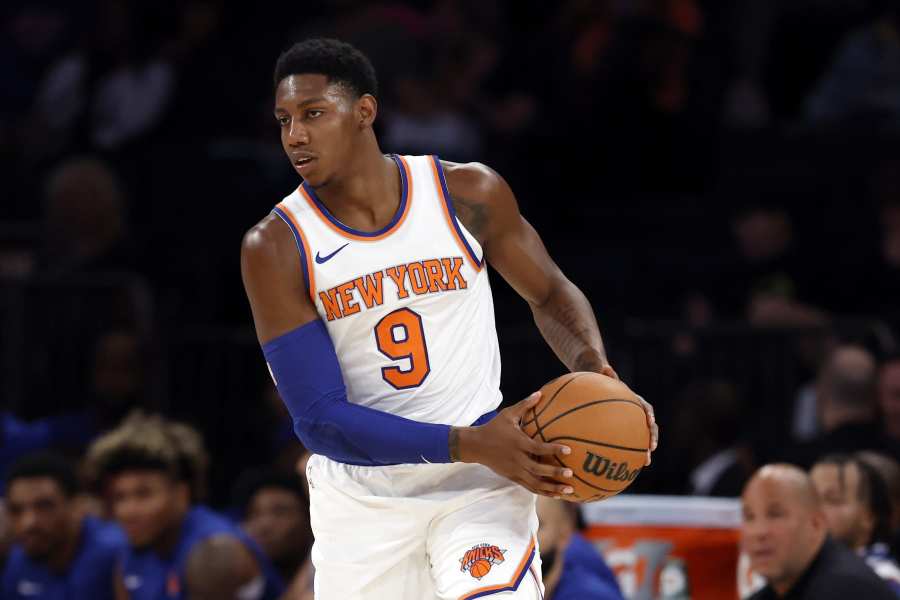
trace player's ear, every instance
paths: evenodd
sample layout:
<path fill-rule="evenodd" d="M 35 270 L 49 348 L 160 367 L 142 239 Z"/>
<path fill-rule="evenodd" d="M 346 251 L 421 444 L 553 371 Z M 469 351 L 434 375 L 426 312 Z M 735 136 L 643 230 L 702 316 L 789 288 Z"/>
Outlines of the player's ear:
<path fill-rule="evenodd" d="M 372 127 L 377 114 L 377 101 L 375 97 L 370 94 L 363 94 L 357 102 L 357 112 L 360 128 Z"/>

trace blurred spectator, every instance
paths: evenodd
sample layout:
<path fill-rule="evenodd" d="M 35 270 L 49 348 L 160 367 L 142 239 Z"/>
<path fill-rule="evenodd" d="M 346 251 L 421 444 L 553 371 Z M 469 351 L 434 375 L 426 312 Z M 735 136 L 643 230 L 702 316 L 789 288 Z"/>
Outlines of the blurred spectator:
<path fill-rule="evenodd" d="M 878 404 L 881 414 L 884 432 L 891 440 L 900 442 L 900 355 L 895 355 L 887 358 L 880 364 L 878 375 Z"/>
<path fill-rule="evenodd" d="M 237 506 L 242 516 L 242 527 L 258 545 L 277 569 L 285 582 L 292 581 L 307 560 L 312 543 L 312 533 L 309 522 L 309 505 L 304 481 L 296 474 L 267 469 L 247 472 L 240 478 L 236 487 Z"/>
<path fill-rule="evenodd" d="M 807 116 L 811 121 L 834 121 L 867 120 L 874 125 L 900 127 L 900 8 L 892 1 L 883 3 L 885 8 L 878 19 L 864 28 L 849 35 L 838 52 L 834 63 L 808 101 Z"/>
<path fill-rule="evenodd" d="M 124 534 L 117 526 L 103 522 L 91 516 L 84 516 L 77 503 L 78 484 L 74 467 L 61 457 L 48 454 L 33 454 L 23 458 L 11 468 L 6 478 L 8 511 L 16 542 L 3 573 L 1 597 L 5 600 L 40 598 L 64 600 L 70 598 L 88 598 L 100 600 L 114 600 L 113 576 L 119 556 L 127 546 Z"/>
<path fill-rule="evenodd" d="M 200 599 L 251 597 L 257 599 L 276 599 L 283 589 L 280 578 L 254 543 L 245 534 L 223 517 L 196 502 L 203 492 L 208 461 L 199 434 L 185 425 L 167 422 L 159 418 L 137 414 L 93 443 L 87 455 L 90 471 L 102 490 L 113 515 L 126 532 L 131 544 L 122 561 L 115 585 L 132 600 L 153 599 L 161 597 Z"/>
<path fill-rule="evenodd" d="M 471 116 L 470 104 L 474 103 L 473 95 L 487 72 L 492 69 L 496 61 L 496 49 L 490 40 L 466 35 L 452 40 L 446 45 L 433 41 L 430 54 L 428 44 L 423 44 L 419 51 L 420 64 L 415 73 L 398 81 L 396 102 L 384 116 L 382 140 L 385 148 L 407 154 L 435 153 L 446 159 L 462 162 L 475 160 L 481 155 L 483 142 L 480 126 Z"/>
<path fill-rule="evenodd" d="M 53 416 L 28 422 L 20 419 L 8 412 L 0 411 L 0 473 L 5 473 L 13 463 L 25 456 L 39 451 L 52 449 L 66 451 L 80 448 L 89 441 L 93 430 L 91 418 L 79 413 L 70 413 Z"/>
<path fill-rule="evenodd" d="M 175 82 L 173 66 L 160 55 L 159 49 L 163 41 L 161 10 L 152 3 L 131 3 L 120 0 L 103 0 L 98 2 L 92 19 L 85 21 L 93 25 L 84 45 L 57 62 L 44 77 L 36 98 L 34 124 L 44 129 L 31 131 L 30 141 L 43 143 L 44 147 L 36 150 L 38 154 L 49 154 L 67 148 L 91 148 L 114 149 L 149 133 L 160 121 L 173 93 Z"/>
<path fill-rule="evenodd" d="M 829 453 L 868 450 L 886 451 L 894 457 L 897 447 L 881 433 L 881 427 L 875 420 L 877 407 L 876 400 L 876 363 L 872 354 L 860 346 L 841 346 L 834 350 L 821 367 L 815 385 L 815 407 L 822 433 L 812 441 L 799 445 L 794 453 L 794 459 L 803 466 L 809 467 L 819 458 Z"/>
<path fill-rule="evenodd" d="M 738 497 L 752 471 L 748 450 L 742 438 L 743 406 L 735 387 L 728 382 L 716 380 L 699 380 L 689 385 L 679 397 L 678 408 L 671 434 L 670 452 L 660 457 L 660 467 L 669 473 L 672 483 L 667 486 L 672 493 L 686 493 L 696 495 Z"/>
<path fill-rule="evenodd" d="M 96 422 L 96 426 L 99 431 L 104 431 L 114 428 L 130 411 L 140 408 L 147 408 L 146 393 L 151 384 L 146 376 L 148 365 L 147 350 L 135 332 L 124 330 L 113 330 L 100 337 L 95 346 L 91 376 L 91 396 L 88 407 Z"/>
<path fill-rule="evenodd" d="M 875 469 L 886 484 L 892 508 L 890 528 L 891 532 L 900 533 L 900 464 L 895 459 L 883 454 L 871 451 L 860 451 L 855 456 L 860 460 Z"/>
<path fill-rule="evenodd" d="M 537 512 L 539 520 L 538 541 L 541 552 L 541 566 L 546 600 L 623 600 L 614 575 L 596 549 L 578 531 L 578 505 L 545 497 L 537 497 Z"/>
<path fill-rule="evenodd" d="M 107 163 L 95 158 L 76 158 L 63 162 L 49 177 L 46 190 L 45 219 L 46 260 L 48 269 L 52 272 L 128 270 L 134 267 L 134 254 L 127 239 L 126 202 L 121 183 Z"/>
<path fill-rule="evenodd" d="M 738 252 L 726 276 L 727 282 L 720 282 L 724 310 L 733 314 L 744 314 L 751 323 L 763 326 L 807 326 L 823 324 L 827 319 L 826 314 L 812 302 L 821 297 L 816 278 L 814 260 L 808 256 L 796 238 L 791 219 L 785 207 L 755 203 L 741 208 L 735 215 L 731 225 Z"/>
<path fill-rule="evenodd" d="M 869 566 L 900 596 L 900 569 L 890 552 L 892 508 L 886 483 L 873 467 L 854 456 L 834 454 L 823 458 L 814 465 L 810 474 L 820 499 L 830 536 L 864 558 Z"/>
<path fill-rule="evenodd" d="M 888 600 L 896 597 L 885 583 L 856 555 L 828 537 L 826 521 L 817 493 L 808 475 L 798 468 L 790 465 L 775 464 L 762 467 L 750 480 L 742 495 L 743 518 L 742 544 L 750 560 L 750 567 L 768 580 L 766 586 L 752 596 L 751 600 L 773 600 L 781 598 L 796 600 L 844 600 L 853 596 L 870 600 Z"/>

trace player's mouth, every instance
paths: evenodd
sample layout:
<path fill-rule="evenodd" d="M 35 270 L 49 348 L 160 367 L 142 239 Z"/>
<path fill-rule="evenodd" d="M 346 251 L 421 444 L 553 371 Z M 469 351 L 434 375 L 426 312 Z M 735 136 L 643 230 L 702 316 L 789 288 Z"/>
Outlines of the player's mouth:
<path fill-rule="evenodd" d="M 750 557 L 752 562 L 758 563 L 762 563 L 767 561 L 773 558 L 774 554 L 774 548 L 757 548 L 749 551 L 748 553 Z"/>
<path fill-rule="evenodd" d="M 304 156 L 300 157 L 296 157 L 292 160 L 296 171 L 302 175 L 309 170 L 310 166 L 316 161 L 316 158 L 311 156 Z"/>

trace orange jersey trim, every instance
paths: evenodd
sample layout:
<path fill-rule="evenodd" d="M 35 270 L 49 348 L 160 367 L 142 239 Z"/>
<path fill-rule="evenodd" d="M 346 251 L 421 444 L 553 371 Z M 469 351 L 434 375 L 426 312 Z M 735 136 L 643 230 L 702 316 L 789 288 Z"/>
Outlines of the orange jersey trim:
<path fill-rule="evenodd" d="M 303 247 L 305 255 L 303 258 L 304 266 L 307 275 L 308 287 L 308 292 L 314 306 L 316 305 L 315 287 L 315 277 L 313 269 L 310 263 L 312 256 L 310 252 L 310 247 L 300 226 L 298 221 L 292 211 L 283 203 L 280 203 L 276 206 L 289 218 L 295 229 L 299 234 L 301 243 Z"/>

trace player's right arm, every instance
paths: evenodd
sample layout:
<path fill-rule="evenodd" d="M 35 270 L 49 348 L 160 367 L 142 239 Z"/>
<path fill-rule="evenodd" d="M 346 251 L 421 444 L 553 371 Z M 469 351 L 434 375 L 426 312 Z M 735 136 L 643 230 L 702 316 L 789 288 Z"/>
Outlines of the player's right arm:
<path fill-rule="evenodd" d="M 312 302 L 303 277 L 300 256 L 290 229 L 277 217 L 270 215 L 244 235 L 241 254 L 242 277 L 251 308 L 257 335 L 280 395 L 293 419 L 296 432 L 309 451 L 343 462 L 373 465 L 399 463 L 450 462 L 459 458 L 451 446 L 450 426 L 419 422 L 349 403 L 333 343 Z M 533 457 L 563 452 L 561 445 L 539 442 L 523 435 L 518 426 L 520 418 L 539 399 L 533 396 L 501 412 L 488 424 L 472 429 L 469 448 L 477 446 L 479 452 L 465 453 L 464 459 L 484 464 L 504 476 L 538 493 L 554 496 L 570 493 L 567 486 L 545 478 L 564 479 L 564 469 L 541 464 Z"/>

